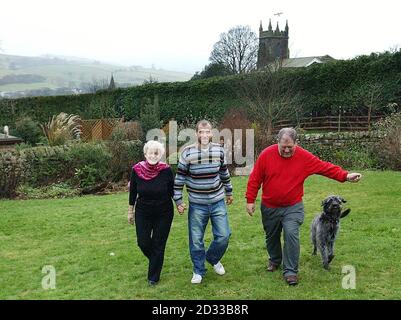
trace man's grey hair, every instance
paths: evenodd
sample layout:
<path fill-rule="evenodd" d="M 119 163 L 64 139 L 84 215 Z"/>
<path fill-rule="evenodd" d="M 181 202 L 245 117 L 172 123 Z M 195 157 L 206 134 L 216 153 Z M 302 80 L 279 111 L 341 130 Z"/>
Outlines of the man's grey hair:
<path fill-rule="evenodd" d="M 283 128 L 278 132 L 277 137 L 277 141 L 280 142 L 283 136 L 286 135 L 292 139 L 294 143 L 297 141 L 297 133 L 295 129 L 293 128 Z"/>

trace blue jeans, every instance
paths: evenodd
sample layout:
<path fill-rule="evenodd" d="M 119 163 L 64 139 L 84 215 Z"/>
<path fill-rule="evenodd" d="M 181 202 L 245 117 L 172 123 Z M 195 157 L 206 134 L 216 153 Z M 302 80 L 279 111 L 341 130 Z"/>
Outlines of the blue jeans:
<path fill-rule="evenodd" d="M 212 204 L 203 204 L 189 203 L 188 221 L 189 235 L 189 245 L 190 253 L 193 264 L 193 272 L 203 276 L 206 272 L 205 261 L 207 261 L 212 265 L 214 265 L 220 261 L 226 251 L 231 233 L 229 226 L 226 205 L 224 199 Z M 212 225 L 213 240 L 208 249 L 205 253 L 204 238 L 205 230 L 209 220 L 210 217 Z"/>

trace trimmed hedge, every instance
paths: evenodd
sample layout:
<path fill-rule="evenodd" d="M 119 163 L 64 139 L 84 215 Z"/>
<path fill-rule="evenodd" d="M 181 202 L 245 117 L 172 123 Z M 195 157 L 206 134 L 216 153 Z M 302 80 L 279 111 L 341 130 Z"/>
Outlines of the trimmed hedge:
<path fill-rule="evenodd" d="M 24 159 L 10 152 L 0 152 L 0 198 L 13 198 L 16 194 L 16 190 L 19 185 L 23 180 L 25 175 L 25 163 Z"/>
<path fill-rule="evenodd" d="M 152 99 L 157 95 L 159 100 L 161 120 L 166 123 L 171 119 L 175 119 L 180 123 L 191 120 L 207 117 L 212 120 L 220 121 L 227 110 L 233 107 L 245 107 L 236 90 L 242 77 L 252 77 L 254 74 L 247 74 L 213 78 L 183 82 L 159 83 L 153 83 L 132 87 L 81 95 L 24 98 L 12 100 L 4 99 L 0 100 L 0 125 L 8 125 L 12 127 L 17 119 L 27 114 L 33 119 L 44 123 L 53 115 L 62 112 L 77 114 L 84 119 L 94 118 L 99 112 L 95 104 L 107 100 L 107 104 L 112 104 L 114 108 L 113 116 L 123 117 L 128 120 L 137 120 L 147 100 Z M 350 112 L 361 109 L 361 102 L 356 93 L 361 88 L 369 83 L 378 83 L 384 87 L 380 99 L 377 103 L 383 106 L 394 102 L 401 106 L 401 51 L 394 53 L 371 54 L 370 56 L 362 56 L 349 60 L 340 60 L 323 64 L 316 64 L 309 67 L 289 70 L 284 70 L 284 75 L 293 81 L 295 91 L 302 93 L 300 103 L 303 107 L 303 116 L 338 114 L 338 106 Z"/>
<path fill-rule="evenodd" d="M 143 143 L 140 141 L 122 141 L 118 142 L 108 141 L 110 142 L 88 143 L 74 143 L 67 145 L 51 147 L 37 147 L 27 148 L 20 151 L 0 153 L 0 197 L 10 198 L 15 196 L 18 186 L 26 184 L 32 187 L 40 187 L 63 183 L 79 188 L 86 188 L 105 182 L 128 180 L 132 164 L 137 162 L 143 158 Z"/>

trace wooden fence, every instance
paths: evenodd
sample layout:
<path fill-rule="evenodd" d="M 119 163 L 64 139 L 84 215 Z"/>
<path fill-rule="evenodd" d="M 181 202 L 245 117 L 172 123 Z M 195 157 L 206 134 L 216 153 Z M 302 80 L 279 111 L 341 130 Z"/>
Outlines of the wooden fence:
<path fill-rule="evenodd" d="M 348 115 L 346 116 L 330 116 L 316 117 L 304 118 L 300 119 L 299 123 L 296 123 L 296 121 L 287 120 L 283 120 L 277 121 L 275 127 L 275 132 L 285 127 L 299 127 L 306 131 L 334 131 L 338 132 L 343 131 L 366 131 L 369 129 L 368 116 L 352 116 Z M 370 125 L 383 117 L 380 116 L 371 116 L 370 121 Z"/>
<path fill-rule="evenodd" d="M 113 130 L 116 126 L 122 119 L 118 119 L 111 118 L 109 119 L 99 119 L 81 120 L 82 131 L 81 135 L 81 139 L 84 141 L 102 140 L 106 140 L 110 138 Z"/>
<path fill-rule="evenodd" d="M 276 132 L 285 127 L 299 127 L 306 131 L 333 131 L 337 132 L 352 131 L 367 131 L 369 127 L 368 124 L 368 116 L 357 116 L 343 115 L 341 116 L 328 116 L 318 117 L 302 118 L 299 122 L 288 120 L 281 120 L 276 122 L 274 130 Z M 82 130 L 81 139 L 85 141 L 100 140 L 105 140 L 109 139 L 114 129 L 121 120 L 117 118 L 111 118 L 107 119 L 99 119 L 81 120 Z M 371 116 L 370 125 L 371 125 L 376 121 L 382 118 L 381 116 Z"/>

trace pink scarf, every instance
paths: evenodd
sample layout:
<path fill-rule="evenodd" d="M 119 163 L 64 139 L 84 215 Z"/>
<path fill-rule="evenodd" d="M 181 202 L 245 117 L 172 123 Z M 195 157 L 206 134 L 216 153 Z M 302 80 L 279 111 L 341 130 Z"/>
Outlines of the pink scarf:
<path fill-rule="evenodd" d="M 161 162 L 156 163 L 158 164 L 152 165 L 150 164 L 146 161 L 142 161 L 140 162 L 139 162 L 133 166 L 133 169 L 139 177 L 145 180 L 150 180 L 154 178 L 163 170 L 170 167 L 167 163 Z"/>

